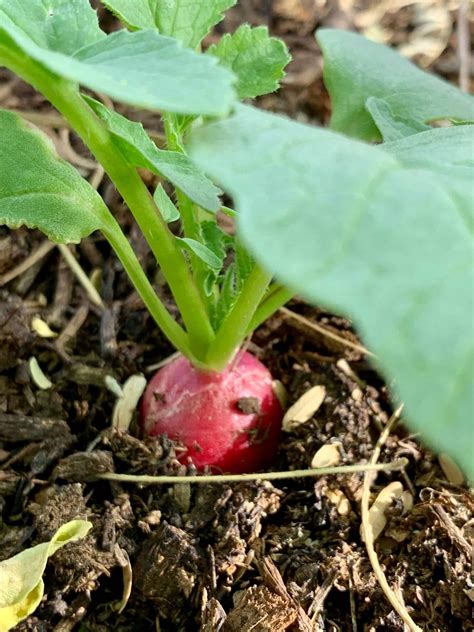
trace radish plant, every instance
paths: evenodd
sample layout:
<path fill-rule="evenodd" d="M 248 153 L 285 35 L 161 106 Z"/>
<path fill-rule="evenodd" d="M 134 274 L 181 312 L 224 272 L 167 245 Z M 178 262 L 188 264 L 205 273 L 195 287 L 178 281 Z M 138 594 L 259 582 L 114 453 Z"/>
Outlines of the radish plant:
<path fill-rule="evenodd" d="M 127 27 L 106 36 L 87 0 L 0 0 L 0 63 L 34 86 L 57 108 L 103 166 L 136 219 L 173 294 L 182 319 L 176 322 L 158 297 L 119 226 L 99 195 L 69 165 L 57 157 L 46 138 L 12 113 L 0 111 L 0 221 L 11 227 L 36 227 L 57 243 L 74 243 L 98 229 L 105 235 L 157 324 L 181 355 L 152 379 L 141 404 L 142 424 L 148 434 L 166 433 L 183 441 L 194 463 L 235 472 L 262 468 L 275 455 L 282 413 L 268 370 L 254 357 L 239 350 L 247 336 L 296 292 L 313 302 L 351 316 L 377 357 L 377 366 L 385 376 L 394 379 L 394 391 L 405 403 L 409 422 L 429 443 L 451 453 L 472 474 L 469 427 L 472 402 L 471 272 L 473 99 L 446 83 L 419 70 L 392 51 L 356 35 L 335 30 L 320 30 L 318 37 L 325 56 L 325 80 L 333 102 L 332 131 L 301 124 L 238 103 L 275 90 L 290 58 L 285 46 L 263 29 L 244 25 L 201 54 L 201 41 L 235 0 L 202 0 L 191 5 L 183 0 L 108 0 L 103 2 Z M 159 149 L 140 124 L 132 122 L 81 91 L 81 86 L 132 106 L 161 112 L 168 149 Z M 236 217 L 236 237 L 223 232 L 216 221 L 217 210 Z M 158 175 L 162 183 L 151 193 L 137 173 L 139 166 Z M 235 210 L 223 206 L 217 184 L 233 199 Z M 431 122 L 442 119 L 450 125 L 434 129 Z M 168 225 L 180 219 L 178 236 Z"/>

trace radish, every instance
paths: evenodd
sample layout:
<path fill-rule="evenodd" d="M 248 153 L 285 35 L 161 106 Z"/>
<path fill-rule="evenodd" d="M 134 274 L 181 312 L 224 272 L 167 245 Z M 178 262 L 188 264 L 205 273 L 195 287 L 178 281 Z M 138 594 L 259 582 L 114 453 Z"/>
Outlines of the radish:
<path fill-rule="evenodd" d="M 141 421 L 145 433 L 153 436 L 166 433 L 171 439 L 179 440 L 187 450 L 180 458 L 181 463 L 193 462 L 198 469 L 209 467 L 213 470 L 238 473 L 255 471 L 266 467 L 275 456 L 281 431 L 282 409 L 272 387 L 272 376 L 266 367 L 250 353 L 245 352 L 232 364 L 220 372 L 206 372 L 196 369 L 185 357 L 180 356 L 160 370 L 149 383 L 142 400 L 141 409 Z"/>

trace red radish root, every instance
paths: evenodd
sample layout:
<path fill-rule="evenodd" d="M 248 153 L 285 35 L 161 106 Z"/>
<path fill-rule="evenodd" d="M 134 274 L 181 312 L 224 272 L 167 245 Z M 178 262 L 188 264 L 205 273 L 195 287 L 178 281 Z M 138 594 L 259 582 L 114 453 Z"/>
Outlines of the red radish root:
<path fill-rule="evenodd" d="M 266 367 L 250 353 L 244 352 L 235 363 L 220 373 L 205 372 L 195 369 L 186 358 L 180 356 L 160 370 L 149 383 L 142 400 L 141 411 L 142 425 L 146 434 L 153 436 L 166 433 L 171 439 L 180 441 L 188 450 L 179 460 L 186 464 L 190 458 L 199 470 L 208 466 L 214 471 L 238 473 L 257 471 L 269 465 L 276 454 L 280 435 L 283 410 L 272 388 L 272 376 Z"/>

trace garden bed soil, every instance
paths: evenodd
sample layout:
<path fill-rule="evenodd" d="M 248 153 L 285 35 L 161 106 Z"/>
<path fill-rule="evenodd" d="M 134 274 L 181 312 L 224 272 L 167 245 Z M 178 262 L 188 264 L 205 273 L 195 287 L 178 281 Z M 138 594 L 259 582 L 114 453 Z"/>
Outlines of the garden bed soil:
<path fill-rule="evenodd" d="M 165 438 L 142 439 L 135 422 L 128 433 L 110 429 L 115 396 L 106 386 L 106 375 L 122 383 L 133 374 L 151 375 L 149 368 L 174 352 L 154 325 L 101 235 L 94 235 L 72 250 L 84 268 L 99 285 L 105 308 L 94 306 L 57 250 L 37 232 L 0 230 L 0 505 L 2 512 L 0 547 L 2 560 L 51 537 L 60 524 L 80 516 L 95 525 L 85 540 L 64 547 L 49 561 L 45 575 L 45 596 L 37 611 L 15 630 L 151 631 L 156 630 L 250 631 L 319 630 L 333 631 L 404 630 L 373 573 L 360 532 L 363 473 L 226 484 L 177 484 L 142 486 L 97 479 L 104 472 L 158 475 L 194 473 L 175 459 L 180 449 Z M 371 487 L 374 495 L 392 481 L 400 481 L 413 497 L 412 509 L 395 502 L 388 512 L 386 529 L 376 542 L 376 552 L 389 582 L 423 631 L 469 631 L 474 590 L 470 573 L 473 500 L 467 488 L 440 468 L 438 460 L 399 422 L 385 443 L 380 461 L 408 458 L 407 472 L 380 473 Z M 324 402 L 312 418 L 284 436 L 273 470 L 306 469 L 321 446 L 336 443 L 344 465 L 367 462 L 393 410 L 384 381 L 373 369 L 367 354 L 327 337 L 286 312 L 279 312 L 255 333 L 249 347 L 285 386 L 291 404 L 315 384 L 326 387 Z M 382 29 L 389 44 L 413 43 L 417 15 L 412 5 L 385 12 L 380 20 L 376 2 L 264 0 L 238 3 L 218 30 L 232 30 L 243 21 L 267 25 L 286 40 L 294 56 L 281 93 L 261 99 L 261 106 L 318 124 L 328 122 L 329 100 L 322 86 L 322 61 L 313 37 L 316 25 Z M 140 234 L 108 180 L 80 144 L 57 119 L 51 108 L 25 85 L 1 71 L 0 106 L 28 111 L 54 139 L 60 152 L 94 183 L 117 215 L 165 302 L 174 309 Z M 438 8 L 440 24 L 433 37 L 442 50 L 429 66 L 454 81 L 459 70 L 454 11 L 444 9 L 446 2 L 424 2 L 417 9 Z M 350 341 L 358 342 L 349 322 L 294 299 L 288 308 Z M 53 385 L 43 391 L 32 382 L 28 361 L 34 355 Z M 30 325 L 37 315 L 59 336 L 41 338 Z M 145 124 L 156 131 L 156 116 L 146 115 Z"/>

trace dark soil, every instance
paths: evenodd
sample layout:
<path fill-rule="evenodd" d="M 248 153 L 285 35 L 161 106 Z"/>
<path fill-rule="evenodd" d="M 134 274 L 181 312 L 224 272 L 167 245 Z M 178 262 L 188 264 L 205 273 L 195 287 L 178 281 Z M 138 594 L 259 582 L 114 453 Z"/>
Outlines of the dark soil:
<path fill-rule="evenodd" d="M 2 560 L 49 538 L 62 523 L 80 516 L 95 524 L 89 537 L 61 550 L 49 561 L 45 575 L 45 596 L 38 610 L 16 630 L 107 630 L 304 631 L 405 630 L 388 603 L 372 571 L 360 533 L 363 474 L 240 484 L 138 486 L 98 480 L 100 473 L 167 474 L 194 473 L 176 460 L 176 447 L 165 439 L 142 439 L 135 425 L 129 434 L 111 430 L 111 415 L 115 400 L 104 379 L 110 375 L 122 383 L 132 374 L 151 375 L 148 367 L 174 352 L 156 329 L 102 237 L 96 234 L 74 249 L 77 259 L 99 286 L 105 310 L 92 304 L 55 247 L 49 248 L 40 234 L 22 229 L 15 232 L 0 228 L 0 552 Z M 380 461 L 408 458 L 406 473 L 379 474 L 372 488 L 374 494 L 397 479 L 413 494 L 413 507 L 407 511 L 397 502 L 389 510 L 387 527 L 375 546 L 389 582 L 423 631 L 469 631 L 474 590 L 470 572 L 473 501 L 465 487 L 448 482 L 435 457 L 399 424 L 387 441 Z M 327 395 L 315 417 L 284 437 L 274 470 L 307 468 L 320 446 L 337 441 L 343 465 L 368 461 L 392 409 L 385 384 L 361 352 L 338 343 L 280 312 L 255 333 L 249 349 L 262 359 L 285 386 L 291 404 L 313 385 L 324 385 Z M 365 0 L 246 0 L 232 10 L 219 30 L 232 30 L 243 21 L 267 25 L 286 40 L 294 57 L 281 92 L 261 99 L 261 106 L 319 124 L 327 122 L 330 102 L 322 86 L 322 62 L 312 33 L 318 25 L 377 29 L 384 40 L 395 45 L 417 42 L 416 20 L 433 5 L 441 12 L 431 31 L 440 54 L 416 59 L 455 82 L 458 74 L 456 12 L 446 10 L 446 3 L 426 0 L 377 15 L 378 3 Z M 116 214 L 159 291 L 173 310 L 145 244 L 115 191 L 77 140 L 54 118 L 50 107 L 27 87 L 3 71 L 0 78 L 0 106 L 42 115 L 41 125 L 84 176 L 92 180 Z M 347 321 L 294 300 L 289 308 L 352 341 L 357 340 Z M 32 381 L 27 362 L 33 355 L 53 384 L 49 390 L 40 390 Z M 40 316 L 59 336 L 44 339 L 31 330 L 33 317 Z M 144 121 L 159 133 L 154 115 Z M 131 596 L 121 612 L 126 596 L 131 583 Z"/>

